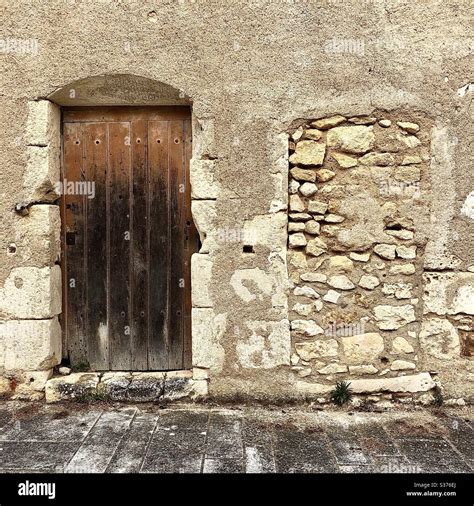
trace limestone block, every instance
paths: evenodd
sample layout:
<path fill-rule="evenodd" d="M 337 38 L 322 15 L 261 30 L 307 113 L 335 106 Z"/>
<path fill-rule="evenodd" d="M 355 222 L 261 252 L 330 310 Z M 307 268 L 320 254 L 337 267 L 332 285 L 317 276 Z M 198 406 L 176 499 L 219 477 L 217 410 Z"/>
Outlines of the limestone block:
<path fill-rule="evenodd" d="M 304 234 L 302 233 L 294 233 L 289 235 L 289 246 L 290 248 L 294 248 L 306 246 L 307 242 L 307 241 Z"/>
<path fill-rule="evenodd" d="M 372 126 L 361 126 L 357 126 L 337 127 L 333 128 L 328 132 L 327 139 L 327 145 L 330 147 L 336 148 L 349 153 L 362 154 L 367 152 L 373 147 L 375 139 Z"/>
<path fill-rule="evenodd" d="M 305 336 L 314 336 L 320 334 L 324 334 L 324 330 L 312 320 L 293 320 L 291 323 L 291 330 L 297 332 L 295 333 L 301 334 Z"/>
<path fill-rule="evenodd" d="M 322 137 L 322 133 L 320 130 L 316 129 L 309 129 L 304 132 L 304 137 L 305 139 L 316 140 L 320 140 Z"/>
<path fill-rule="evenodd" d="M 305 210 L 305 205 L 301 198 L 296 194 L 290 196 L 289 201 L 289 207 L 290 211 L 295 212 L 304 212 Z"/>
<path fill-rule="evenodd" d="M 318 182 L 325 182 L 329 181 L 335 177 L 336 173 L 328 169 L 321 169 L 317 171 L 316 172 L 316 178 Z"/>
<path fill-rule="evenodd" d="M 300 356 L 301 360 L 308 361 L 315 359 L 319 359 L 325 357 L 333 357 L 337 356 L 338 352 L 338 342 L 334 339 L 318 339 L 318 340 L 306 342 L 296 343 L 295 346 L 296 353 Z"/>
<path fill-rule="evenodd" d="M 329 259 L 327 268 L 329 272 L 336 274 L 344 273 L 346 272 L 350 272 L 353 270 L 354 266 L 353 262 L 347 257 L 343 255 L 332 255 Z"/>
<path fill-rule="evenodd" d="M 302 296 L 310 298 L 315 299 L 319 298 L 321 296 L 312 288 L 307 286 L 303 286 L 301 287 L 296 287 L 293 292 L 295 296 Z"/>
<path fill-rule="evenodd" d="M 311 126 L 318 129 L 325 130 L 332 128 L 344 122 L 347 119 L 341 115 L 335 115 L 330 117 L 322 118 L 318 119 L 312 122 L 311 121 Z"/>
<path fill-rule="evenodd" d="M 380 283 L 379 279 L 375 276 L 369 275 L 362 275 L 359 281 L 359 286 L 368 290 L 372 290 L 377 287 Z"/>
<path fill-rule="evenodd" d="M 62 335 L 60 326 L 57 318 L 46 320 L 11 320 L 0 323 L 0 357 L 3 353 L 3 365 L 6 370 L 41 371 L 50 369 L 61 362 Z"/>
<path fill-rule="evenodd" d="M 313 170 L 306 169 L 302 169 L 297 167 L 290 169 L 290 173 L 293 178 L 298 181 L 301 181 L 314 183 L 316 180 L 316 172 Z"/>
<path fill-rule="evenodd" d="M 368 262 L 370 258 L 371 254 L 370 252 L 364 253 L 359 253 L 351 252 L 349 255 L 350 258 L 355 261 L 362 262 Z"/>
<path fill-rule="evenodd" d="M 370 166 L 387 166 L 394 165 L 395 161 L 392 154 L 388 153 L 369 153 L 359 158 L 359 164 Z"/>
<path fill-rule="evenodd" d="M 407 393 L 423 392 L 434 388 L 436 385 L 429 373 L 425 372 L 414 375 L 401 376 L 393 378 L 382 378 L 360 379 L 351 380 L 351 388 L 354 393 L 396 392 Z"/>
<path fill-rule="evenodd" d="M 58 146 L 52 145 L 46 147 L 32 146 L 27 146 L 27 162 L 23 180 L 23 187 L 22 200 L 25 202 L 46 201 L 51 202 L 56 200 L 60 197 L 58 185 L 60 178 L 60 150 Z"/>
<path fill-rule="evenodd" d="M 331 363 L 317 370 L 318 374 L 338 374 L 347 372 L 348 369 L 347 366 L 335 363 Z"/>
<path fill-rule="evenodd" d="M 209 255 L 201 254 L 196 253 L 192 255 L 191 262 L 191 279 L 192 301 L 192 307 L 213 307 L 212 299 L 210 294 L 211 278 L 213 263 Z"/>
<path fill-rule="evenodd" d="M 215 160 L 202 160 L 193 158 L 190 162 L 190 173 L 191 193 L 192 199 L 215 199 L 219 196 L 221 189 L 220 184 L 216 177 L 216 169 L 217 165 Z"/>
<path fill-rule="evenodd" d="M 414 134 L 418 132 L 420 128 L 418 124 L 410 122 L 397 122 L 397 125 L 402 129 L 411 134 Z"/>
<path fill-rule="evenodd" d="M 382 293 L 388 297 L 394 297 L 398 299 L 408 299 L 412 297 L 412 293 L 413 285 L 410 283 L 384 283 L 382 287 Z"/>
<path fill-rule="evenodd" d="M 96 393 L 99 382 L 99 374 L 95 373 L 74 373 L 68 376 L 63 376 L 51 379 L 46 382 L 45 392 L 46 396 L 46 402 L 53 403 L 68 400 L 83 400 Z"/>
<path fill-rule="evenodd" d="M 301 184 L 297 181 L 293 179 L 292 179 L 289 184 L 288 187 L 288 192 L 290 195 L 293 194 L 297 193 Z M 312 184 L 311 182 L 310 184 Z"/>
<path fill-rule="evenodd" d="M 306 182 L 299 187 L 299 191 L 302 195 L 306 197 L 310 197 L 316 193 L 318 188 L 317 187 L 314 183 Z"/>
<path fill-rule="evenodd" d="M 314 220 L 310 220 L 305 223 L 304 229 L 306 233 L 313 235 L 319 235 L 320 231 L 320 223 Z"/>
<path fill-rule="evenodd" d="M 390 369 L 394 371 L 415 369 L 416 365 L 413 363 L 408 361 L 402 360 L 395 360 L 391 365 Z"/>
<path fill-rule="evenodd" d="M 20 267 L 12 269 L 2 288 L 0 288 L 0 316 L 11 318 L 36 319 L 51 318 L 61 312 L 61 271 L 59 266 L 56 265 L 52 267 L 36 268 L 38 267 Z"/>
<path fill-rule="evenodd" d="M 214 118 L 210 117 L 206 118 L 198 118 L 194 113 L 193 118 L 193 158 L 205 157 L 206 156 L 210 158 L 216 158 L 218 154 L 215 148 L 214 136 L 215 132 L 214 122 Z"/>
<path fill-rule="evenodd" d="M 349 363 L 354 364 L 360 364 L 375 361 L 384 350 L 384 341 L 381 335 L 377 333 L 366 333 L 357 335 L 345 337 L 342 338 L 343 351 Z"/>
<path fill-rule="evenodd" d="M 349 365 L 349 372 L 350 374 L 359 375 L 364 375 L 368 374 L 369 375 L 378 373 L 378 369 L 371 364 L 364 364 L 362 365 Z"/>
<path fill-rule="evenodd" d="M 216 202 L 213 200 L 193 200 L 191 204 L 192 214 L 196 227 L 200 236 L 201 246 L 199 253 L 210 253 L 214 252 L 218 238 L 218 232 L 215 228 L 216 216 L 216 208 L 215 210 Z"/>
<path fill-rule="evenodd" d="M 303 222 L 289 222 L 288 225 L 288 232 L 301 232 L 305 230 L 305 223 Z"/>
<path fill-rule="evenodd" d="M 290 365 L 291 348 L 290 323 L 286 318 L 280 321 L 250 321 L 246 322 L 247 328 L 251 331 L 251 335 L 245 339 L 239 339 L 236 346 L 236 353 L 242 367 L 247 368 L 268 369 L 284 365 Z"/>
<path fill-rule="evenodd" d="M 327 250 L 327 246 L 325 242 L 318 238 L 314 238 L 312 239 L 311 239 L 307 242 L 306 251 L 307 254 L 316 257 L 321 255 Z"/>
<path fill-rule="evenodd" d="M 326 283 L 328 277 L 324 274 L 316 272 L 308 272 L 300 275 L 300 278 L 305 281 L 309 282 L 313 282 Z"/>
<path fill-rule="evenodd" d="M 330 303 L 337 304 L 341 294 L 334 290 L 328 290 L 328 292 L 323 296 L 323 300 Z"/>
<path fill-rule="evenodd" d="M 395 259 L 396 255 L 396 247 L 395 245 L 387 244 L 377 244 L 374 248 L 374 252 L 382 258 L 386 259 L 391 260 Z"/>
<path fill-rule="evenodd" d="M 343 275 L 336 275 L 329 277 L 328 282 L 327 280 L 328 285 L 334 288 L 342 290 L 350 290 L 354 288 L 355 288 L 355 286 L 352 282 L 347 276 Z"/>
<path fill-rule="evenodd" d="M 317 142 L 310 140 L 302 140 L 297 143 L 295 151 L 289 158 L 290 163 L 295 165 L 312 166 L 318 166 L 323 164 L 326 146 L 324 143 Z"/>
<path fill-rule="evenodd" d="M 434 313 L 438 315 L 444 315 L 465 314 L 474 315 L 474 273 L 464 272 L 448 272 L 444 273 L 423 273 L 424 289 L 424 313 Z"/>
<path fill-rule="evenodd" d="M 401 264 L 397 265 L 394 265 L 390 266 L 389 271 L 390 274 L 398 275 L 399 274 L 407 275 L 411 275 L 415 273 L 416 269 L 414 264 Z"/>
<path fill-rule="evenodd" d="M 301 316 L 309 316 L 311 312 L 312 312 L 314 308 L 313 304 L 304 304 L 298 303 L 293 306 L 292 310 Z"/>
<path fill-rule="evenodd" d="M 59 145 L 60 139 L 60 108 L 55 104 L 46 100 L 41 100 L 37 101 L 32 101 L 28 102 L 28 116 L 25 135 L 27 144 L 31 146 L 47 146 L 56 144 Z"/>
<path fill-rule="evenodd" d="M 226 329 L 226 314 L 215 314 L 213 310 L 209 308 L 192 308 L 192 347 L 193 367 L 196 367 L 209 369 L 213 372 L 220 372 L 223 366 L 225 353 L 221 341 Z"/>
<path fill-rule="evenodd" d="M 374 307 L 374 315 L 379 328 L 385 330 L 395 330 L 403 326 L 416 320 L 413 305 L 392 306 L 388 305 L 379 305 Z"/>
<path fill-rule="evenodd" d="M 400 336 L 398 336 L 393 340 L 392 345 L 392 354 L 405 354 L 414 353 L 414 349 L 412 345 L 404 338 Z"/>
<path fill-rule="evenodd" d="M 51 205 L 34 205 L 29 208 L 29 214 L 18 218 L 15 237 L 16 255 L 20 256 L 23 262 L 39 267 L 53 265 L 60 257 L 60 240 L 61 222 L 59 206 Z"/>
<path fill-rule="evenodd" d="M 442 360 L 451 360 L 460 356 L 460 339 L 456 328 L 447 319 L 435 318 L 423 320 L 419 336 L 420 345 L 422 352 Z"/>
<path fill-rule="evenodd" d="M 358 162 L 358 160 L 357 159 L 342 153 L 332 153 L 331 155 L 333 159 L 337 162 L 340 168 L 344 169 L 351 168 L 357 166 Z"/>
<path fill-rule="evenodd" d="M 44 391 L 46 383 L 53 375 L 53 369 L 42 371 L 31 371 L 23 372 L 21 376 L 21 381 L 31 389 L 38 391 Z"/>

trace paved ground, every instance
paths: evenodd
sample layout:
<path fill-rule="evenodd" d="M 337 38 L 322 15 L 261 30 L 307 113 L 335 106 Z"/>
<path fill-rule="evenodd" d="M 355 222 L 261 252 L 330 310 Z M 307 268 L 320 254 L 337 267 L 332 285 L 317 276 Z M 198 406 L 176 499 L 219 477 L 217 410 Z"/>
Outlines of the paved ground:
<path fill-rule="evenodd" d="M 465 408 L 461 411 L 368 413 L 349 413 L 341 411 L 318 412 L 305 408 L 277 408 L 269 409 L 242 407 L 226 408 L 180 405 L 165 410 L 155 406 L 124 406 L 69 404 L 49 406 L 42 403 L 17 403 L 9 401 L 0 403 L 0 472 L 141 472 L 145 473 L 180 472 L 203 473 L 242 472 L 258 473 L 275 472 L 446 472 L 469 473 L 474 469 L 474 440 L 472 412 Z"/>

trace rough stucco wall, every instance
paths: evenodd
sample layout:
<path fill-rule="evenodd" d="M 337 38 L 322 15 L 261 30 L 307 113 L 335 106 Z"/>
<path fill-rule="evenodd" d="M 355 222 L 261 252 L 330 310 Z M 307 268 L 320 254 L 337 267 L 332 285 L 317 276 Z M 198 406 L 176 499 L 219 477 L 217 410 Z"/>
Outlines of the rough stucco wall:
<path fill-rule="evenodd" d="M 278 173 L 273 177 L 269 174 L 284 161 L 286 145 L 281 136 L 297 118 L 316 118 L 335 113 L 347 115 L 369 114 L 374 110 L 416 109 L 434 119 L 437 150 L 432 178 L 433 197 L 432 240 L 425 253 L 425 263 L 432 269 L 456 269 L 463 272 L 473 265 L 474 219 L 460 211 L 473 188 L 472 169 L 473 164 L 471 117 L 472 91 L 457 92 L 469 82 L 472 53 L 470 2 L 420 1 L 287 2 L 265 1 L 183 1 L 177 2 L 134 2 L 8 1 L 0 7 L 4 24 L 3 37 L 38 39 L 38 54 L 1 53 L 4 71 L 1 76 L 1 114 L 0 237 L 3 254 L 0 264 L 0 285 L 6 280 L 12 268 L 23 266 L 19 256 L 8 256 L 5 251 L 18 230 L 18 218 L 12 211 L 22 187 L 27 158 L 25 135 L 28 101 L 47 96 L 58 88 L 78 79 L 105 74 L 132 74 L 155 79 L 182 91 L 193 100 L 193 110 L 198 118 L 213 118 L 212 156 L 215 160 L 215 177 L 222 189 L 214 204 L 219 229 L 243 230 L 257 216 L 278 214 L 279 200 Z M 258 369 L 249 366 L 249 345 L 285 319 L 285 305 L 275 300 L 266 288 L 247 285 L 256 298 L 246 302 L 230 283 L 236 270 L 259 269 L 276 280 L 284 266 L 278 266 L 277 258 L 280 238 L 254 247 L 255 255 L 244 254 L 234 241 L 216 240 L 212 250 L 211 296 L 218 325 L 216 349 L 225 351 L 211 382 L 211 392 L 222 395 L 237 393 L 265 396 L 292 393 L 287 365 Z M 465 371 L 457 368 L 445 376 L 447 392 L 457 396 L 468 395 L 472 388 Z M 260 322 L 275 322 L 263 330 Z"/>

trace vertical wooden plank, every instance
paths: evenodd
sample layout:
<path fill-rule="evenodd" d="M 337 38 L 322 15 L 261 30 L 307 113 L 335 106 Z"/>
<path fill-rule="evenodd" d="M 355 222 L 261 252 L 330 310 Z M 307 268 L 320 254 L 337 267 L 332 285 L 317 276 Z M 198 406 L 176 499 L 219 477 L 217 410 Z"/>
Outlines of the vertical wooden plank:
<path fill-rule="evenodd" d="M 132 228 L 131 287 L 132 315 L 131 342 L 132 370 L 148 370 L 148 263 L 148 183 L 146 158 L 147 138 L 147 122 L 145 118 L 131 122 L 132 175 Z"/>
<path fill-rule="evenodd" d="M 169 368 L 168 355 L 169 326 L 168 307 L 168 280 L 170 269 L 170 230 L 168 198 L 168 126 L 166 121 L 148 121 L 148 161 L 149 183 L 149 212 L 150 216 L 149 227 L 149 309 L 148 366 L 149 370 L 165 370 Z"/>
<path fill-rule="evenodd" d="M 185 170 L 184 175 L 186 188 L 185 195 L 185 213 L 186 217 L 185 230 L 184 255 L 185 282 L 184 319 L 184 339 L 183 368 L 187 369 L 192 367 L 192 312 L 191 289 L 191 258 L 192 254 L 198 251 L 198 233 L 193 220 L 191 212 L 191 188 L 189 176 L 190 166 L 190 160 L 192 156 L 192 125 L 190 117 L 188 120 L 184 120 L 184 138 L 185 142 L 184 157 Z"/>
<path fill-rule="evenodd" d="M 74 191 L 74 184 L 85 180 L 83 167 L 84 159 L 84 142 L 81 124 L 65 123 L 63 130 L 63 183 L 64 221 L 63 234 L 64 253 L 67 258 L 66 265 L 66 308 L 67 318 L 66 329 L 70 360 L 75 367 L 88 365 L 87 352 L 87 344 L 85 328 L 86 314 L 86 287 L 84 257 L 85 249 L 85 234 L 84 219 L 85 207 L 84 196 Z"/>
<path fill-rule="evenodd" d="M 171 220 L 170 233 L 170 256 L 169 301 L 169 369 L 183 369 L 184 345 L 185 293 L 187 288 L 186 283 L 184 245 L 185 241 L 186 203 L 185 156 L 184 127 L 183 121 L 169 121 L 169 208 Z"/>
<path fill-rule="evenodd" d="M 108 360 L 107 300 L 107 269 L 106 246 L 106 182 L 107 160 L 107 123 L 83 123 L 84 135 L 85 167 L 88 196 L 85 200 L 86 208 L 86 273 L 87 307 L 86 334 L 88 342 L 88 360 L 92 370 L 107 370 L 109 365 Z"/>
<path fill-rule="evenodd" d="M 109 261 L 108 314 L 109 343 L 110 351 L 110 370 L 130 370 L 132 365 L 131 356 L 131 325 L 130 302 L 130 246 L 131 242 L 130 201 L 131 156 L 130 139 L 130 123 L 118 122 L 108 124 L 109 144 L 108 148 L 109 192 L 109 234 L 110 242 L 108 246 Z"/>

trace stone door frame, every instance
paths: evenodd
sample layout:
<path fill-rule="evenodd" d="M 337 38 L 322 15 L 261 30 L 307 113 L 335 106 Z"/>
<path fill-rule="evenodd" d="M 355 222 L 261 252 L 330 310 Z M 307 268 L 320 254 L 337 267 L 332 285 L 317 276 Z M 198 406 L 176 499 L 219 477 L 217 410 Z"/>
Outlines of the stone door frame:
<path fill-rule="evenodd" d="M 208 288 L 211 277 L 213 249 L 205 240 L 215 233 L 213 220 L 209 218 L 209 209 L 214 210 L 218 191 L 214 176 L 216 166 L 213 128 L 215 120 L 211 117 L 199 117 L 194 113 L 196 105 L 181 91 L 159 82 L 135 76 L 97 76 L 73 82 L 60 88 L 46 98 L 28 102 L 27 135 L 28 161 L 24 178 L 25 195 L 21 207 L 26 208 L 37 205 L 57 203 L 59 196 L 54 190 L 60 178 L 61 157 L 61 107 L 73 105 L 88 106 L 111 105 L 151 106 L 155 105 L 189 105 L 191 110 L 193 147 L 190 163 L 191 203 L 192 215 L 201 238 L 201 251 L 193 255 L 191 264 L 192 332 L 192 379 L 200 383 L 199 392 L 206 391 L 213 354 L 207 335 L 209 321 L 213 319 L 213 305 Z M 49 366 L 60 364 L 62 356 L 62 340 L 60 327 L 56 324 L 43 334 L 44 345 L 57 360 Z M 55 315 L 61 314 L 61 278 L 58 272 L 59 265 L 50 266 L 51 272 L 50 306 L 56 305 Z M 60 237 L 61 219 L 50 219 L 43 225 L 53 237 Z M 115 99 L 110 93 L 124 82 L 128 83 Z M 143 91 L 144 83 L 149 83 L 150 90 Z M 138 89 L 138 99 L 133 91 L 134 87 Z M 51 252 L 55 256 L 60 252 Z"/>

